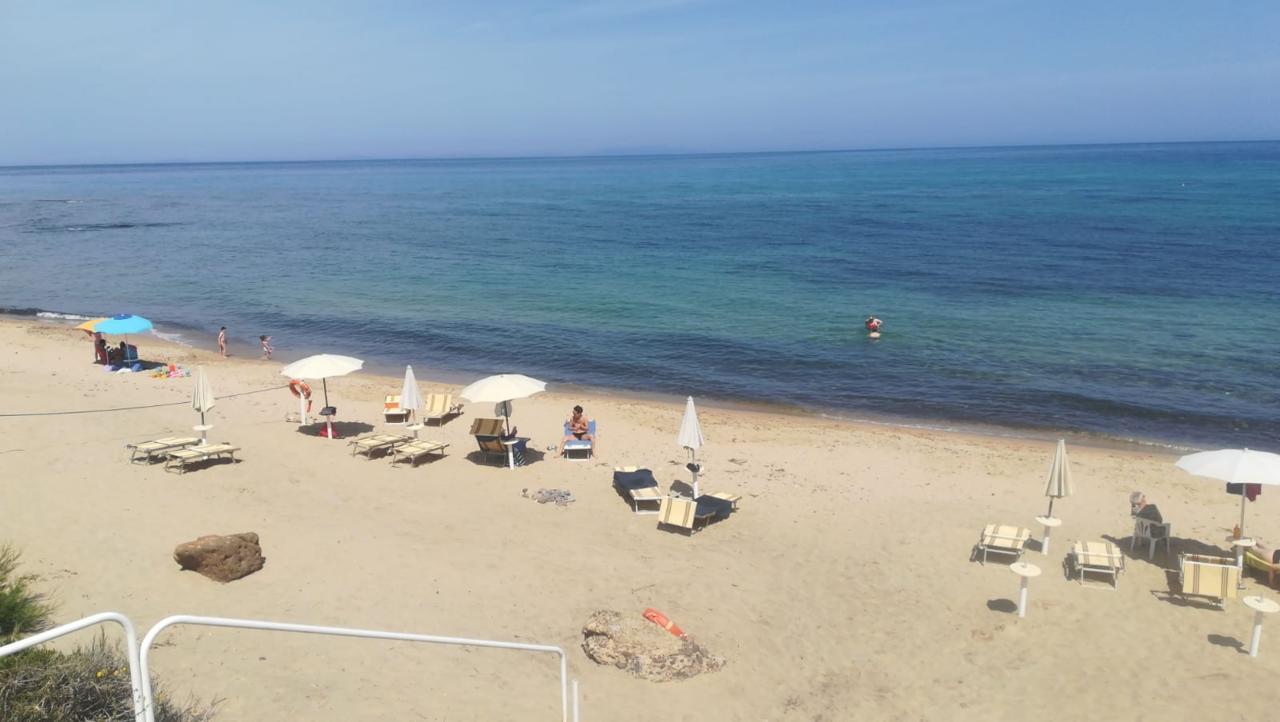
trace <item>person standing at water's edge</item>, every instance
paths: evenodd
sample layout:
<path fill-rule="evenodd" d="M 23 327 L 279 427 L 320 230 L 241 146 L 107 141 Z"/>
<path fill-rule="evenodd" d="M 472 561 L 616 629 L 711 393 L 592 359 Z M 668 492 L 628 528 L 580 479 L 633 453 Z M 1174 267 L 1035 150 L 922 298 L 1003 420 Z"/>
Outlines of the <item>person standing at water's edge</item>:
<path fill-rule="evenodd" d="M 223 325 L 220 329 L 217 340 L 218 345 L 221 356 L 226 357 L 228 356 L 227 349 L 226 334 L 227 336 L 227 328 Z"/>
<path fill-rule="evenodd" d="M 271 336 L 261 335 L 260 337 L 263 359 L 268 360 L 272 359 L 273 348 L 271 344 Z"/>

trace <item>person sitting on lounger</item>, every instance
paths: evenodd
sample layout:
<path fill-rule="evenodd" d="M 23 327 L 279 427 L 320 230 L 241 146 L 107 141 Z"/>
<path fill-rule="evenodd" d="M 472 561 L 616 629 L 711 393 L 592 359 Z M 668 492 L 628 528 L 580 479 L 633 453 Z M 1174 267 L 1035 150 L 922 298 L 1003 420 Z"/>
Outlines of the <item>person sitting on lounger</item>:
<path fill-rule="evenodd" d="M 584 413 L 583 407 L 579 405 L 574 405 L 572 414 L 566 422 L 569 433 L 562 440 L 559 450 L 561 456 L 565 455 L 565 445 L 569 442 L 575 440 L 582 440 L 593 441 L 593 437 L 589 432 L 589 422 Z"/>
<path fill-rule="evenodd" d="M 1254 545 L 1251 551 L 1258 557 L 1272 564 L 1280 564 L 1280 549 L 1274 549 L 1262 539 L 1254 537 Z"/>

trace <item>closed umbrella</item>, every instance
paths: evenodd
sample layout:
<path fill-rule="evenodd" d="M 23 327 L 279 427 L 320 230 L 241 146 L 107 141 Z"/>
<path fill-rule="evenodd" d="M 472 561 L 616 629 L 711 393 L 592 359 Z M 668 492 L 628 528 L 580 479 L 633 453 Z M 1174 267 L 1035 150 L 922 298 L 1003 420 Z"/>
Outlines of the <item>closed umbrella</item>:
<path fill-rule="evenodd" d="M 546 383 L 522 374 L 500 374 L 483 378 L 467 386 L 459 394 L 465 400 L 476 403 L 491 402 L 503 405 L 501 409 L 504 415 L 509 430 L 509 418 L 511 409 L 510 400 L 526 398 L 545 391 Z"/>
<path fill-rule="evenodd" d="M 697 452 L 705 442 L 692 396 L 688 396 L 685 411 L 677 438 L 677 442 L 688 451 L 690 460 L 689 467 L 692 473 L 693 480 L 692 484 L 694 500 L 699 497 L 698 476 L 700 468 L 696 460 Z"/>
<path fill-rule="evenodd" d="M 1180 457 L 1174 465 L 1194 475 L 1234 484 L 1280 485 L 1280 454 L 1245 449 L 1223 449 L 1214 451 L 1201 452 Z M 1242 492 L 1240 527 L 1242 535 L 1244 530 L 1245 496 Z"/>
<path fill-rule="evenodd" d="M 281 375 L 293 379 L 313 380 L 318 379 L 322 380 L 325 400 L 324 408 L 330 408 L 327 393 L 327 378 L 343 376 L 361 369 L 363 365 L 362 360 L 347 356 L 330 354 L 318 354 L 294 362 L 281 369 Z M 326 415 L 326 429 L 329 438 L 334 438 L 331 419 L 332 415 Z"/>
<path fill-rule="evenodd" d="M 415 420 L 422 407 L 424 402 L 420 393 L 416 379 L 411 366 L 407 364 L 402 389 L 400 395 L 400 408 L 405 411 L 414 413 Z"/>
<path fill-rule="evenodd" d="M 1073 493 L 1071 473 L 1066 451 L 1065 440 L 1059 440 L 1046 484 L 1044 495 L 1050 498 L 1047 518 L 1052 518 L 1053 502 L 1057 499 L 1069 496 Z"/>
<path fill-rule="evenodd" d="M 200 414 L 200 425 L 197 429 L 201 431 L 203 445 L 207 444 L 207 432 L 210 427 L 205 422 L 205 414 L 216 405 L 216 399 L 202 365 L 198 366 L 195 378 L 195 384 L 192 399 L 192 408 Z"/>

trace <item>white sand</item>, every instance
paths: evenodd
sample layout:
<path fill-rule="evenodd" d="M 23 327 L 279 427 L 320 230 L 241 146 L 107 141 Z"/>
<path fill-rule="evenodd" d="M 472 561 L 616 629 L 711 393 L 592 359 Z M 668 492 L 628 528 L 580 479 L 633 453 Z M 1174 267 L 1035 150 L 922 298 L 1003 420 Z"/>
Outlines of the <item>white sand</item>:
<path fill-rule="evenodd" d="M 198 418 L 187 406 L 95 415 L 0 418 L 1 537 L 23 549 L 25 564 L 60 603 L 60 622 L 103 610 L 123 611 L 144 628 L 170 613 L 217 615 L 548 643 L 566 648 L 588 720 L 1119 719 L 1266 719 L 1274 712 L 1272 690 L 1280 672 L 1280 617 L 1254 660 L 1243 654 L 1253 614 L 1236 600 L 1223 611 L 1167 598 L 1169 558 L 1131 559 L 1117 591 L 1082 587 L 1064 578 L 1061 564 L 1072 540 L 1129 537 L 1128 490 L 1142 487 L 1173 524 L 1176 537 L 1219 547 L 1238 515 L 1238 498 L 1172 467 L 1172 455 L 1071 446 L 1076 495 L 1054 506 L 1063 521 L 1048 556 L 1026 554 L 1045 571 L 1032 585 L 1027 619 L 1011 614 L 1018 581 L 1005 565 L 970 563 L 969 552 L 984 522 L 1034 525 L 1053 449 L 1051 443 L 869 426 L 741 411 L 700 409 L 708 444 L 703 489 L 742 493 L 741 511 L 692 538 L 657 530 L 653 516 L 635 516 L 609 485 L 613 465 L 649 466 L 664 484 L 688 479 L 675 439 L 681 406 L 602 395 L 572 398 L 551 393 L 515 403 L 515 421 L 537 450 L 555 442 L 567 407 L 579 401 L 601 425 L 601 452 L 591 463 L 545 459 L 513 471 L 472 461 L 471 418 L 489 415 L 492 405 L 472 405 L 465 415 L 423 435 L 451 443 L 449 457 L 413 470 L 349 455 L 347 444 L 306 435 L 282 419 L 298 407 L 286 390 L 219 401 L 210 438 L 242 446 L 242 463 L 215 465 L 180 476 L 128 462 L 125 443 L 188 432 Z M 185 627 L 166 633 L 154 661 L 160 680 L 175 691 L 225 699 L 219 719 L 559 719 L 555 661 L 505 652 Z M 0 322 L 0 413 L 110 407 L 186 400 L 192 382 L 103 373 L 82 333 L 35 322 Z M 580 626 L 592 610 L 607 608 L 638 614 L 652 605 L 729 662 L 721 672 L 660 686 L 590 662 L 580 650 Z M 224 586 L 178 568 L 170 556 L 174 545 L 207 533 L 258 532 L 268 560 L 263 571 Z M 399 380 L 357 374 L 329 384 L 341 420 L 381 427 L 381 396 L 398 390 Z M 201 355 L 219 395 L 280 385 L 279 364 Z M 1249 532 L 1280 542 L 1276 492 L 1271 489 L 1249 509 Z M 538 505 L 520 494 L 540 487 L 569 488 L 578 500 L 567 509 Z M 196 353 L 149 340 L 139 343 L 143 356 L 192 364 Z M 1275 594 L 1250 575 L 1248 593 Z M 422 381 L 423 392 L 452 389 Z"/>

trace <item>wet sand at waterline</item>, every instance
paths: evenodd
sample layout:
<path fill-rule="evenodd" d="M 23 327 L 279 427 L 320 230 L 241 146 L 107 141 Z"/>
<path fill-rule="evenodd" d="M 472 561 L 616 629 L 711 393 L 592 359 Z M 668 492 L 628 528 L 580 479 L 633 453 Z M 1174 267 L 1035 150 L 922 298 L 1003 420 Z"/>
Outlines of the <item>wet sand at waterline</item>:
<path fill-rule="evenodd" d="M 614 465 L 649 466 L 664 486 L 689 479 L 676 439 L 681 405 L 598 393 L 570 396 L 548 393 L 515 402 L 513 420 L 538 451 L 558 441 L 560 421 L 577 402 L 600 424 L 600 451 L 592 461 L 570 462 L 531 454 L 531 465 L 514 470 L 476 462 L 470 422 L 493 411 L 484 403 L 422 436 L 450 443 L 447 458 L 412 469 L 350 455 L 347 443 L 314 437 L 283 419 L 298 406 L 286 390 L 219 400 L 209 438 L 241 446 L 240 463 L 211 465 L 180 476 L 128 461 L 126 443 L 188 433 L 198 419 L 188 405 L 101 414 L 0 417 L 0 538 L 22 549 L 25 566 L 59 605 L 59 623 L 104 610 L 124 612 L 144 629 L 169 614 L 188 613 L 554 644 L 567 649 L 571 676 L 581 680 L 583 720 L 1122 719 L 1265 719 L 1280 666 L 1280 618 L 1255 660 L 1245 654 L 1253 614 L 1237 600 L 1224 610 L 1168 598 L 1170 558 L 1129 558 L 1117 591 L 1083 587 L 1063 576 L 1062 560 L 1074 539 L 1128 538 L 1128 491 L 1140 487 L 1173 524 L 1174 537 L 1218 547 L 1238 518 L 1238 498 L 1172 467 L 1174 456 L 1142 449 L 1069 448 L 1076 494 L 1054 505 L 1062 522 L 1045 557 L 1034 541 L 1025 558 L 1045 571 L 1031 583 L 1028 617 L 1013 613 L 1018 580 L 1004 564 L 970 562 L 970 549 L 985 522 L 1026 525 L 1037 539 L 1052 442 L 926 431 L 704 407 L 704 489 L 742 494 L 740 511 L 692 537 L 657 530 L 654 516 L 635 516 L 609 485 Z M 499 651 L 186 627 L 166 632 L 154 656 L 154 672 L 174 692 L 223 699 L 219 719 L 428 720 L 559 719 L 559 689 L 554 659 Z M 0 413 L 98 409 L 185 401 L 193 381 L 103 372 L 82 332 L 32 321 L 0 321 Z M 581 651 L 581 625 L 598 608 L 638 614 L 648 606 L 662 611 L 727 663 L 720 672 L 657 685 L 591 662 Z M 258 532 L 268 561 L 261 571 L 225 586 L 177 568 L 172 547 L 199 535 Z M 219 396 L 282 385 L 281 363 L 233 358 L 135 338 L 144 358 L 205 367 Z M 399 391 L 400 380 L 357 373 L 328 384 L 346 430 L 382 429 L 382 395 Z M 1249 508 L 1248 533 L 1280 541 L 1274 498 L 1267 492 Z M 570 489 L 577 500 L 566 509 L 536 504 L 520 494 L 540 488 Z M 459 389 L 433 383 L 426 365 L 415 367 L 424 393 Z M 1272 595 L 1251 575 L 1246 592 Z"/>

